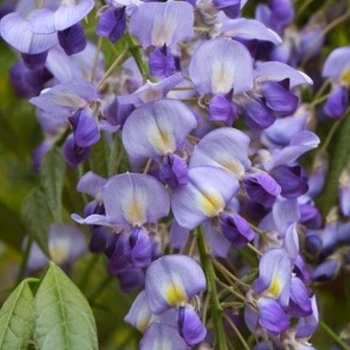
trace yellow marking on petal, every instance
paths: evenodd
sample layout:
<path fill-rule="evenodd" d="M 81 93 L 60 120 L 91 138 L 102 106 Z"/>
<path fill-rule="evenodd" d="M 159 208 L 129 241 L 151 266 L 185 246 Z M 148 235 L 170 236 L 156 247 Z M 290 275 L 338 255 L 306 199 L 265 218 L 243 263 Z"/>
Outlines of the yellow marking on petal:
<path fill-rule="evenodd" d="M 49 252 L 52 259 L 55 263 L 60 264 L 64 263 L 67 259 L 67 257 L 68 247 L 59 245 L 52 245 L 50 246 L 49 247 Z"/>
<path fill-rule="evenodd" d="M 282 287 L 280 281 L 274 276 L 273 275 L 271 283 L 267 291 L 267 294 L 272 297 L 275 298 L 276 298 L 280 295 Z"/>
<path fill-rule="evenodd" d="M 212 76 L 212 91 L 214 94 L 221 93 L 227 93 L 232 89 L 233 79 L 233 73 L 232 69 L 227 69 L 227 67 L 223 64 L 219 63 L 213 65 Z"/>
<path fill-rule="evenodd" d="M 187 301 L 187 296 L 181 283 L 173 283 L 168 287 L 166 288 L 165 293 L 165 300 L 167 301 L 169 305 L 173 306 L 177 306 Z"/>
<path fill-rule="evenodd" d="M 160 154 L 165 155 L 169 153 L 174 151 L 176 147 L 175 148 L 175 143 L 173 137 L 173 135 L 167 131 L 166 130 L 158 129 L 156 134 L 152 142 L 154 146 Z"/>
<path fill-rule="evenodd" d="M 222 165 L 225 168 L 230 171 L 239 178 L 243 176 L 245 172 L 244 166 L 238 161 L 234 159 L 231 159 L 227 161 L 218 161 L 218 163 Z"/>
<path fill-rule="evenodd" d="M 176 23 L 168 17 L 168 18 L 159 20 L 159 23 L 157 22 L 152 29 L 152 44 L 155 46 L 162 47 L 165 43 L 168 47 L 170 45 L 174 34 L 174 31 L 176 27 Z"/>
<path fill-rule="evenodd" d="M 143 315 L 139 317 L 138 318 L 136 323 L 136 327 L 140 332 L 144 333 L 148 326 L 149 326 L 151 318 L 151 315 L 148 316 L 150 317 L 144 317 Z"/>
<path fill-rule="evenodd" d="M 341 85 L 346 86 L 350 86 L 350 68 L 347 68 L 343 70 L 340 77 L 340 81 Z"/>
<path fill-rule="evenodd" d="M 211 192 L 213 193 L 205 193 L 205 194 L 201 196 L 200 203 L 205 214 L 209 217 L 213 217 L 219 214 L 225 206 L 225 203 L 223 199 L 219 193 Z"/>
<path fill-rule="evenodd" d="M 127 209 L 126 216 L 129 222 L 133 224 L 134 225 L 142 225 L 144 222 L 144 215 L 143 208 L 138 205 L 135 201 L 134 202 L 133 200 Z"/>

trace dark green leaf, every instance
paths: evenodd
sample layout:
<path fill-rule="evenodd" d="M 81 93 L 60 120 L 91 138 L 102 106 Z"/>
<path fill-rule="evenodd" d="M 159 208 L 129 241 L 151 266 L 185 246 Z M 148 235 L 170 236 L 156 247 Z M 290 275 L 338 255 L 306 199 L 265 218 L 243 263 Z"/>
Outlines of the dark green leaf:
<path fill-rule="evenodd" d="M 62 153 L 56 146 L 48 152 L 44 157 L 42 161 L 41 168 L 41 180 L 44 190 L 47 202 L 53 216 L 59 224 L 62 220 L 62 209 L 61 200 L 64 178 L 66 166 Z"/>
<path fill-rule="evenodd" d="M 49 215 L 50 213 L 46 203 L 46 199 L 44 194 L 40 188 L 36 187 L 26 196 L 23 202 L 22 209 L 22 217 L 24 222 L 29 230 L 29 234 L 35 242 L 39 245 L 43 252 L 49 255 L 48 250 L 48 238 L 50 222 L 49 221 Z"/>
<path fill-rule="evenodd" d="M 347 114 L 338 129 L 338 132 L 334 136 L 335 143 L 333 148 L 330 152 L 329 163 L 329 170 L 325 186 L 324 192 L 320 200 L 322 211 L 325 216 L 329 213 L 330 209 L 336 204 L 338 192 L 339 180 L 340 175 L 342 171 L 349 161 L 350 157 L 350 114 Z"/>
<path fill-rule="evenodd" d="M 24 280 L 11 294 L 5 302 L 0 312 L 0 349 L 9 350 L 15 350 L 26 349 L 28 344 L 33 327 L 33 315 L 34 297 L 32 293 L 27 280 Z"/>
<path fill-rule="evenodd" d="M 22 240 L 26 232 L 26 229 L 19 216 L 7 206 L 7 204 L 0 200 L 0 220 L 1 234 L 0 236 L 2 241 L 4 242 L 14 249 L 20 252 L 22 251 Z"/>
<path fill-rule="evenodd" d="M 88 303 L 81 292 L 65 274 L 55 264 L 51 263 L 42 280 L 35 297 L 35 303 L 34 312 L 35 316 L 34 339 L 37 350 L 55 350 L 59 349 L 70 350 L 93 350 L 98 349 L 95 321 L 91 310 Z"/>
<path fill-rule="evenodd" d="M 99 175 L 103 177 L 107 177 L 108 175 L 108 161 L 109 147 L 107 143 L 107 140 L 101 134 L 101 138 L 92 148 L 90 158 L 90 162 L 91 170 Z"/>

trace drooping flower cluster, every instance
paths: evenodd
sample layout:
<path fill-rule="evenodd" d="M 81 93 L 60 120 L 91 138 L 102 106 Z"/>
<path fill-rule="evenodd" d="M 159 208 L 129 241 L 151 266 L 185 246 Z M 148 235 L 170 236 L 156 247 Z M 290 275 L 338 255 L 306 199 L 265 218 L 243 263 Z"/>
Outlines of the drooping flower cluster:
<path fill-rule="evenodd" d="M 241 13 L 246 1 L 180 1 L 154 2 L 114 0 L 97 9 L 91 0 L 65 1 L 45 1 L 42 6 L 29 5 L 23 0 L 0 23 L 1 36 L 22 55 L 11 71 L 11 79 L 16 93 L 34 105 L 45 137 L 33 157 L 34 168 L 39 171 L 42 159 L 51 148 L 59 145 L 69 166 L 86 170 L 77 184 L 77 191 L 93 198 L 85 207 L 84 215 L 72 214 L 73 221 L 90 227 L 90 251 L 106 253 L 108 274 L 118 277 L 123 291 L 141 290 L 125 319 L 143 333 L 140 349 L 189 349 L 202 343 L 220 349 L 224 340 L 219 333 L 224 318 L 230 328 L 230 314 L 236 313 L 256 339 L 256 348 L 313 349 L 308 341 L 317 327 L 318 310 L 311 283 L 333 277 L 348 257 L 348 251 L 341 249 L 349 243 L 349 222 L 332 217 L 324 223 L 315 202 L 324 182 L 326 170 L 323 160 L 310 171 L 299 158 L 319 146 L 320 139 L 314 132 L 316 107 L 305 100 L 305 95 L 312 93 L 313 79 L 296 68 L 305 59 L 312 59 L 319 52 L 323 38 L 320 26 L 304 27 L 299 33 L 291 24 L 295 14 L 290 0 L 272 1 L 256 6 L 255 18 L 244 18 Z M 325 62 L 321 77 L 330 79 L 332 87 L 324 107 L 325 114 L 332 118 L 341 118 L 347 109 L 350 65 L 348 46 L 334 50 Z M 347 167 L 340 178 L 339 203 L 342 218 L 349 218 L 350 176 Z M 96 34 L 100 40 L 99 44 L 86 41 L 82 20 L 95 9 L 98 19 Z M 108 172 L 104 174 L 93 172 L 91 152 L 101 143 L 109 163 Z M 105 70 L 101 43 L 104 39 L 118 44 L 116 61 Z M 223 309 L 224 303 L 237 302 L 244 302 L 243 308 Z M 255 267 L 259 276 L 248 282 L 243 281 Z M 252 252 L 258 257 L 256 266 L 244 258 Z"/>

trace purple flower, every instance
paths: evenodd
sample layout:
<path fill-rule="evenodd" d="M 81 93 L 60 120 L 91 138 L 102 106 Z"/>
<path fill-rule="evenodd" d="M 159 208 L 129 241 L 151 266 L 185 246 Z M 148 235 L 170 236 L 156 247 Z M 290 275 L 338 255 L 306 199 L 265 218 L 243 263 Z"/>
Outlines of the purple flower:
<path fill-rule="evenodd" d="M 134 110 L 129 116 L 124 124 L 122 132 L 122 140 L 125 148 L 132 162 L 145 162 L 149 157 L 159 161 L 161 158 L 182 148 L 187 136 L 197 125 L 196 119 L 190 110 L 181 102 L 174 100 L 161 100 L 148 103 Z"/>
<path fill-rule="evenodd" d="M 114 43 L 123 36 L 126 29 L 126 18 L 125 7 L 120 7 L 118 8 L 109 8 L 105 11 L 101 13 L 97 26 L 96 30 L 96 34 L 103 37 L 109 37 L 110 41 Z"/>
<path fill-rule="evenodd" d="M 190 167 L 205 166 L 213 166 L 222 168 L 230 172 L 238 178 L 241 178 L 244 174 L 251 166 L 251 162 L 248 157 L 248 151 L 250 140 L 248 136 L 241 131 L 237 129 L 226 127 L 221 127 L 210 132 L 203 137 L 199 143 L 195 146 L 190 159 Z"/>
<path fill-rule="evenodd" d="M 58 31 L 58 38 L 60 46 L 62 47 L 67 55 L 75 54 L 82 51 L 86 48 L 87 44 L 84 29 L 80 23 L 77 23 L 61 31 Z"/>
<path fill-rule="evenodd" d="M 200 224 L 209 219 L 220 215 L 228 203 L 237 191 L 239 187 L 238 181 L 232 174 L 218 167 L 208 166 L 202 166 L 198 167 L 190 167 L 188 174 L 188 184 L 178 187 L 174 191 L 172 197 L 171 205 L 174 216 L 177 222 L 182 226 L 189 229 L 193 229 Z"/>
<path fill-rule="evenodd" d="M 255 236 L 255 234 L 250 225 L 244 218 L 237 214 L 224 213 L 221 214 L 219 219 L 220 221 L 220 226 L 221 230 L 224 235 L 234 246 L 238 248 L 242 248 L 246 246 L 249 242 L 253 240 Z"/>
<path fill-rule="evenodd" d="M 281 192 L 281 188 L 278 184 L 272 177 L 265 173 L 256 173 L 254 174 L 248 175 L 243 178 L 243 183 L 249 197 L 254 201 L 266 207 L 271 207 Z"/>
<path fill-rule="evenodd" d="M 197 91 L 200 95 L 204 95 L 208 93 L 219 94 L 226 94 L 233 89 L 234 94 L 250 90 L 253 86 L 253 73 L 252 58 L 249 52 L 243 44 L 233 40 L 225 38 L 217 38 L 205 42 L 199 45 L 194 52 L 189 67 L 189 75 Z"/>
<path fill-rule="evenodd" d="M 48 240 L 48 246 L 51 259 L 58 264 L 66 267 L 72 264 L 76 260 L 87 252 L 87 246 L 82 232 L 77 228 L 67 224 L 63 225 L 53 224 L 50 228 Z M 33 244 L 29 256 L 27 264 L 27 269 L 34 270 L 42 269 L 47 265 L 49 261 L 37 244 Z"/>
<path fill-rule="evenodd" d="M 207 333 L 206 329 L 203 325 L 197 313 L 191 306 L 187 305 L 180 308 L 178 314 L 178 327 L 180 335 L 183 337 L 187 345 L 192 346 L 198 344 L 203 341 Z"/>
<path fill-rule="evenodd" d="M 146 48 L 152 45 L 158 47 L 162 47 L 165 45 L 168 47 L 172 47 L 178 43 L 178 42 L 193 36 L 193 23 L 194 19 L 193 12 L 193 8 L 190 4 L 183 2 L 168 1 L 164 3 L 154 2 L 145 3 L 137 7 L 132 13 L 130 20 L 130 33 L 138 38 L 139 41 L 143 48 Z"/>
<path fill-rule="evenodd" d="M 151 312 L 158 315 L 173 307 L 179 306 L 186 302 L 193 297 L 206 289 L 206 281 L 205 276 L 200 266 L 196 261 L 189 257 L 184 255 L 168 255 L 158 259 L 151 263 L 146 272 L 145 281 L 145 288 Z"/>
<path fill-rule="evenodd" d="M 154 223 L 160 218 L 168 215 L 170 205 L 169 196 L 162 184 L 153 177 L 149 175 L 129 173 L 116 175 L 108 179 L 102 190 L 102 196 L 105 209 L 106 215 L 93 214 L 84 219 L 74 213 L 72 217 L 76 222 L 93 225 L 103 225 L 123 228 L 129 230 L 134 227 L 141 226 L 146 223 Z M 157 201 L 153 200 L 157 197 Z"/>
<path fill-rule="evenodd" d="M 271 298 L 278 301 L 279 304 L 283 307 L 287 307 L 289 303 L 291 279 L 291 263 L 286 251 L 283 249 L 269 249 L 261 258 L 259 264 L 259 278 L 253 283 L 253 288 L 256 293 L 267 298 Z"/>

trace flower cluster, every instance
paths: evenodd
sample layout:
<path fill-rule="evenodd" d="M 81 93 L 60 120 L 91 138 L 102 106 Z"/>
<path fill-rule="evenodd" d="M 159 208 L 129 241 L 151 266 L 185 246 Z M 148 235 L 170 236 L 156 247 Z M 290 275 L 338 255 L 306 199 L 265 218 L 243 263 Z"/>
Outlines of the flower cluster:
<path fill-rule="evenodd" d="M 83 212 L 70 215 L 75 223 L 88 225 L 90 229 L 90 252 L 106 254 L 108 274 L 118 278 L 124 292 L 140 290 L 124 320 L 143 333 L 139 349 L 191 349 L 198 345 L 221 350 L 227 349 L 224 329 L 232 329 L 247 349 L 314 349 L 309 341 L 318 324 L 318 308 L 313 283 L 333 278 L 349 260 L 350 170 L 345 166 L 339 180 L 339 203 L 324 220 L 315 202 L 323 187 L 328 169 L 324 147 L 314 156 L 314 166 L 310 166 L 300 158 L 319 146 L 320 140 L 314 130 L 329 118 L 342 119 L 347 112 L 350 81 L 350 47 L 340 47 L 330 53 L 321 72 L 297 70 L 320 55 L 324 38 L 322 23 L 308 24 L 297 30 L 292 24 L 295 14 L 291 0 L 273 1 L 256 5 L 254 18 L 243 17 L 247 1 L 210 0 L 151 2 L 135 0 L 107 0 L 103 6 L 96 6 L 93 0 L 33 1 L 19 0 L 15 8 L 0 20 L 1 37 L 19 53 L 20 59 L 12 68 L 10 78 L 16 93 L 34 106 L 44 137 L 33 156 L 33 168 L 40 171 L 42 160 L 51 148 L 60 147 L 68 166 L 81 172 L 76 190 L 91 197 Z M 101 144 L 109 163 L 108 171 L 102 174 L 94 171 L 92 153 Z M 97 41 L 86 35 L 83 20 L 88 16 L 98 19 L 94 29 Z M 116 60 L 107 67 L 102 42 L 109 42 Z M 252 333 L 256 340 L 248 345 L 241 333 Z M 60 263 L 68 263 L 70 253 L 61 254 Z M 315 107 L 325 101 L 323 110 Z M 309 100 L 315 93 L 320 99 Z M 77 246 L 79 238 L 71 238 Z M 322 78 L 326 85 L 319 87 Z M 328 88 L 329 94 L 321 95 Z"/>

